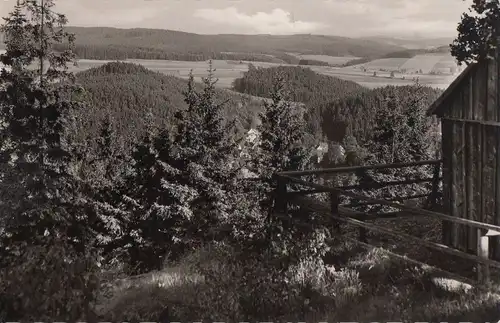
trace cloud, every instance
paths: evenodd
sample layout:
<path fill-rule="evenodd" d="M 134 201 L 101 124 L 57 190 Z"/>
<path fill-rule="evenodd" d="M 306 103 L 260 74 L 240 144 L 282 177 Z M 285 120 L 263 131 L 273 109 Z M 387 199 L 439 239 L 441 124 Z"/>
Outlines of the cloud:
<path fill-rule="evenodd" d="M 69 19 L 70 25 L 91 26 L 103 26 L 128 27 L 139 26 L 150 20 L 163 15 L 168 9 L 168 1 L 116 0 L 61 0 L 55 2 L 55 10 L 66 15 Z M 16 0 L 0 0 L 0 16 L 6 16 L 12 10 L 15 4 Z"/>
<path fill-rule="evenodd" d="M 412 0 L 325 0 L 324 4 L 332 16 L 332 20 L 337 21 L 353 33 L 366 33 L 367 29 L 371 33 L 401 34 L 424 33 L 431 35 L 437 36 L 437 34 L 453 34 L 460 19 L 461 14 L 465 11 L 470 4 L 471 0 L 464 1 L 458 0 L 420 0 L 416 1 Z M 352 22 L 358 22 L 358 26 L 353 25 L 348 21 L 344 21 L 346 16 Z"/>
<path fill-rule="evenodd" d="M 149 5 L 151 2 L 132 0 L 121 0 L 119 4 L 115 1 L 105 0 L 88 0 L 84 1 L 78 0 L 65 0 L 56 2 L 57 9 L 66 14 L 70 20 L 71 24 L 80 25 L 102 26 L 102 25 L 119 27 L 124 26 L 139 25 L 144 22 L 156 17 L 169 8 L 164 4 L 160 6 L 156 5 L 155 6 Z"/>
<path fill-rule="evenodd" d="M 284 10 L 277 8 L 268 13 L 264 12 L 258 12 L 252 15 L 239 12 L 237 8 L 233 7 L 229 7 L 224 9 L 199 9 L 195 11 L 194 16 L 217 24 L 221 24 L 248 29 L 248 33 L 273 34 L 286 34 L 309 33 L 325 27 L 327 25 L 320 23 L 303 21 L 297 20 L 293 21 L 290 13 Z"/>

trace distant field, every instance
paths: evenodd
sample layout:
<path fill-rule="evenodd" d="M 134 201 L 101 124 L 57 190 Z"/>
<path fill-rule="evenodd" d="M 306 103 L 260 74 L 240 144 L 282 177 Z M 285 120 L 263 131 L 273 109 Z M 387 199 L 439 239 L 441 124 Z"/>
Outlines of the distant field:
<path fill-rule="evenodd" d="M 388 72 L 378 72 L 375 78 L 371 72 L 364 72 L 359 69 L 357 70 L 351 67 L 340 68 L 330 67 L 310 66 L 311 69 L 319 73 L 340 78 L 346 80 L 351 80 L 369 88 L 374 88 L 387 85 L 406 85 L 413 84 L 415 75 L 410 75 L 396 74 L 395 78 L 391 79 Z M 129 62 L 140 64 L 147 68 L 164 74 L 176 76 L 187 79 L 190 71 L 192 70 L 194 77 L 198 79 L 207 75 L 208 62 L 179 61 L 153 60 L 126 60 Z M 263 62 L 247 62 L 241 63 L 232 61 L 214 60 L 212 65 L 215 69 L 215 76 L 219 79 L 217 86 L 221 88 L 230 88 L 234 79 L 241 77 L 243 73 L 247 71 L 250 63 L 257 67 L 269 67 L 289 64 L 279 64 Z M 445 75 L 418 75 L 420 84 L 442 88 L 446 88 L 453 80 L 457 76 Z M 77 68 L 71 65 L 70 70 L 76 72 L 102 65 L 109 61 L 85 60 L 80 60 Z M 405 75 L 405 79 L 401 78 Z"/>
<path fill-rule="evenodd" d="M 413 79 L 417 75 L 408 75 L 396 73 L 395 78 L 389 78 L 389 72 L 378 72 L 375 78 L 372 71 L 364 72 L 358 67 L 352 66 L 343 68 L 310 66 L 311 69 L 319 73 L 340 78 L 346 80 L 351 80 L 369 88 L 374 88 L 387 85 L 406 85 L 414 83 Z M 126 60 L 129 62 L 140 64 L 147 68 L 164 74 L 177 76 L 182 78 L 187 79 L 191 69 L 196 79 L 207 75 L 208 62 L 152 60 Z M 219 79 L 217 86 L 221 88 L 230 88 L 234 80 L 242 76 L 248 69 L 248 64 L 263 68 L 277 66 L 279 64 L 262 62 L 244 62 L 216 60 L 212 64 L 215 69 L 215 76 Z M 418 75 L 419 81 L 422 84 L 440 88 L 446 88 L 457 75 Z M 78 66 L 69 66 L 70 71 L 77 72 L 91 68 L 100 66 L 111 61 L 93 60 L 87 60 L 83 59 L 78 61 Z M 391 70 L 388 66 L 398 66 L 398 59 L 383 59 L 364 64 L 368 68 L 369 64 L 375 68 L 384 68 Z M 451 63 L 443 58 L 436 66 L 441 67 L 445 67 Z M 0 53 L 5 52 L 0 49 Z"/>
<path fill-rule="evenodd" d="M 441 55 L 417 55 L 412 58 L 408 59 L 401 67 L 401 69 L 412 71 L 422 70 L 426 74 L 431 72 L 434 68 L 434 66 L 444 57 Z"/>
<path fill-rule="evenodd" d="M 366 68 L 368 70 L 397 70 L 404 64 L 408 61 L 408 58 L 385 58 L 381 59 L 377 59 L 363 64 L 355 65 L 346 68 L 351 69 L 359 69 L 362 67 Z"/>
<path fill-rule="evenodd" d="M 353 65 L 346 68 L 357 70 L 361 70 L 363 67 L 369 71 L 405 71 L 408 73 L 413 73 L 421 70 L 425 74 L 437 73 L 450 74 L 456 73 L 459 69 L 455 59 L 448 53 L 444 54 L 439 53 L 435 54 L 427 54 L 417 55 L 412 58 L 391 58 L 377 59 L 363 64 Z"/>
<path fill-rule="evenodd" d="M 308 55 L 292 54 L 295 56 L 301 59 L 305 59 L 321 61 L 328 63 L 332 65 L 341 65 L 346 63 L 352 60 L 357 59 L 360 57 L 348 56 L 341 56 L 343 57 L 338 56 L 320 55 Z"/>

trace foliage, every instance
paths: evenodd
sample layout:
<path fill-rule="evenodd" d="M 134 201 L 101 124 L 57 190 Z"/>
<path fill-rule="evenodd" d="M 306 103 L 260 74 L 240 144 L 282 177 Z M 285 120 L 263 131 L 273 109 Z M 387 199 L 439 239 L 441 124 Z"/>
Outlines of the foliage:
<path fill-rule="evenodd" d="M 450 46 L 452 55 L 456 58 L 459 64 L 465 63 L 468 65 L 473 62 L 477 61 L 482 58 L 496 56 L 496 49 L 499 45 L 500 29 L 500 3 L 496 0 L 474 0 L 469 9 L 472 14 L 464 13 L 457 28 L 459 34 Z"/>
<path fill-rule="evenodd" d="M 370 90 L 358 91 L 344 98 L 328 102 L 317 108 L 308 111 L 308 120 L 318 120 L 316 122 L 322 131 L 330 140 L 340 142 L 343 138 L 342 134 L 344 133 L 355 138 L 359 145 L 363 146 L 370 140 L 377 125 L 379 120 L 384 119 L 380 114 L 388 113 L 392 113 L 388 107 L 388 98 L 393 97 L 401 98 L 397 108 L 402 114 L 405 114 L 412 97 L 416 97 L 414 93 L 418 93 L 419 102 L 419 106 L 423 108 L 430 105 L 443 91 L 424 86 L 419 85 L 418 90 L 413 86 L 387 86 Z M 341 128 L 344 127 L 345 131 Z"/>
<path fill-rule="evenodd" d="M 271 179 L 273 174 L 280 171 L 297 170 L 301 170 L 307 167 L 310 159 L 308 147 L 303 147 L 305 131 L 305 124 L 303 118 L 303 110 L 289 101 L 287 93 L 285 79 L 282 74 L 277 74 L 274 79 L 270 94 L 271 98 L 270 102 L 264 102 L 264 110 L 260 115 L 261 122 L 257 129 L 260 134 L 260 139 L 253 157 L 253 164 L 257 173 L 260 178 Z"/>
<path fill-rule="evenodd" d="M 285 171 L 302 170 L 312 167 L 311 147 L 304 147 L 305 125 L 303 117 L 303 110 L 295 106 L 288 100 L 285 77 L 281 74 L 277 74 L 273 81 L 273 86 L 270 93 L 271 102 L 264 102 L 264 111 L 260 114 L 261 124 L 256 128 L 260 133 L 260 137 L 250 161 L 251 168 L 261 180 L 253 186 L 260 194 L 259 199 L 263 210 L 270 213 L 279 197 L 272 194 L 276 187 L 276 182 L 274 176 L 277 172 Z M 320 228 L 311 227 L 310 231 L 290 225 L 289 219 L 282 219 L 277 216 L 271 216 L 266 228 L 268 242 L 271 252 L 275 253 L 281 257 L 281 266 L 285 270 L 305 253 L 314 256 L 320 257 L 324 254 L 326 246 L 323 239 L 315 240 L 313 236 L 323 233 Z M 296 216 L 309 216 L 301 209 L 290 209 L 289 214 L 292 218 Z M 308 245 L 297 245 L 296 241 L 309 241 Z"/>
<path fill-rule="evenodd" d="M 436 134 L 438 129 L 436 120 L 426 116 L 427 106 L 425 103 L 425 93 L 422 87 L 418 83 L 410 89 L 409 95 L 403 96 L 393 89 L 388 93 L 385 99 L 383 108 L 379 110 L 375 117 L 375 124 L 372 135 L 366 145 L 370 147 L 372 162 L 381 163 L 395 163 L 411 161 L 429 160 L 433 158 L 437 149 Z"/>
<path fill-rule="evenodd" d="M 11 18 L 7 18 L 3 28 L 9 36 L 24 37 L 22 42 L 7 42 L 7 52 L 1 56 L 3 64 L 12 67 L 9 71 L 4 69 L 0 78 L 4 89 L 0 92 L 1 108 L 1 117 L 4 123 L 1 135 L 3 139 L 2 160 L 10 170 L 19 176 L 17 180 L 25 186 L 25 191 L 19 199 L 24 202 L 11 208 L 12 218 L 9 227 L 29 230 L 21 234 L 27 236 L 43 234 L 46 229 L 52 230 L 51 226 L 64 219 L 69 214 L 59 208 L 75 207 L 80 202 L 71 195 L 79 184 L 71 173 L 70 164 L 72 157 L 71 146 L 64 142 L 64 126 L 70 111 L 79 107 L 63 94 L 76 90 L 70 83 L 71 77 L 65 70 L 67 62 L 72 59 L 71 52 L 55 53 L 51 51 L 51 44 L 65 38 L 73 37 L 60 30 L 55 30 L 57 24 L 61 27 L 65 22 L 64 16 L 56 15 L 49 11 L 53 3 L 48 1 L 45 8 L 40 8 L 35 1 L 27 1 L 21 6 L 17 6 Z M 35 18 L 29 21 L 21 11 L 27 9 L 34 17 L 38 17 L 41 10 L 45 10 L 45 24 L 50 27 L 42 35 L 38 34 L 39 21 Z M 37 59 L 40 61 L 47 60 L 50 65 L 44 74 L 42 63 L 36 72 L 26 68 Z M 47 218 L 40 216 L 45 213 Z M 37 47 L 39 41 L 42 47 Z M 60 82 L 54 83 L 55 78 Z"/>
<path fill-rule="evenodd" d="M 24 242 L 19 242 L 9 245 L 10 254 L 1 258 L 2 269 L 0 273 L 0 317 L 2 321 L 22 321 L 53 320 L 74 322 L 82 318 L 92 319 L 95 315 L 93 311 L 97 296 L 95 291 L 99 289 L 98 266 L 97 268 L 98 259 L 95 249 L 90 248 L 83 253 L 68 247 L 66 239 L 47 236 L 36 246 L 28 245 Z"/>

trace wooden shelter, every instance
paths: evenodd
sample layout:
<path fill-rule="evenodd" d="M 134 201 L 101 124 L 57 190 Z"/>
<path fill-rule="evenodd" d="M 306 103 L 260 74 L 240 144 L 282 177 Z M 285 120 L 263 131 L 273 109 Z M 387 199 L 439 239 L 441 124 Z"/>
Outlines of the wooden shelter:
<path fill-rule="evenodd" d="M 435 115 L 441 119 L 443 172 L 443 199 L 444 213 L 453 216 L 496 225 L 500 224 L 500 84 L 499 79 L 500 69 L 500 57 L 497 53 L 494 58 L 480 60 L 476 63 L 470 64 L 429 108 L 428 115 Z M 483 229 L 477 229 L 458 224 L 443 222 L 443 243 L 463 251 L 477 253 L 478 235 L 486 235 Z M 498 236 L 490 242 L 490 258 L 500 260 L 500 246 Z"/>

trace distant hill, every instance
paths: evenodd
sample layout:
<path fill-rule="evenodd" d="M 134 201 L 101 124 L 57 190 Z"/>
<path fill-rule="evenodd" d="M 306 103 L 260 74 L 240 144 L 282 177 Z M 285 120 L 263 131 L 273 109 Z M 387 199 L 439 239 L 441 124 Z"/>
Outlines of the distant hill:
<path fill-rule="evenodd" d="M 306 119 L 310 132 L 317 138 L 325 136 L 332 141 L 341 141 L 346 133 L 354 135 L 360 144 L 370 137 L 374 124 L 374 116 L 379 111 L 386 108 L 385 103 L 386 98 L 397 93 L 401 98 L 409 97 L 415 89 L 411 86 L 387 86 L 375 89 L 369 89 L 351 81 L 346 81 L 335 77 L 318 74 L 308 68 L 287 66 L 267 68 L 251 68 L 242 78 L 235 80 L 234 85 L 235 90 L 254 95 L 267 96 L 267 91 L 271 86 L 272 75 L 280 71 L 288 82 L 291 99 L 306 104 Z M 431 104 L 443 91 L 427 87 L 423 88 L 424 99 L 423 106 Z"/>
<path fill-rule="evenodd" d="M 345 98 L 355 93 L 367 91 L 368 89 L 354 82 L 344 80 L 334 77 L 316 73 L 309 68 L 290 66 L 279 66 L 281 67 L 260 68 L 252 67 L 240 78 L 235 80 L 232 87 L 235 91 L 267 98 L 269 90 L 272 86 L 273 76 L 277 73 L 282 73 L 286 81 L 287 89 L 290 95 L 290 100 L 304 103 L 306 107 L 306 113 L 309 131 L 313 135 L 317 137 L 328 132 L 331 140 L 339 139 L 342 135 L 338 133 L 331 133 L 338 130 L 334 124 L 330 124 L 330 129 L 327 130 L 323 127 L 322 116 L 312 111 L 318 111 L 323 106 L 331 102 Z"/>
<path fill-rule="evenodd" d="M 236 79 L 233 83 L 233 89 L 239 92 L 262 97 L 269 97 L 269 90 L 272 86 L 273 76 L 278 73 L 282 74 L 287 82 L 287 87 L 290 92 L 290 100 L 307 104 L 317 101 L 330 101 L 342 97 L 364 88 L 360 85 L 351 81 L 342 80 L 336 77 L 319 74 L 306 67 L 288 66 L 284 66 L 265 68 L 258 68 L 250 65 L 249 70 L 243 74 L 243 77 Z"/>
<path fill-rule="evenodd" d="M 68 27 L 68 31 L 76 34 L 77 53 L 80 58 L 95 59 L 113 59 L 132 58 L 155 59 L 204 60 L 211 58 L 251 60 L 252 55 L 260 55 L 259 59 L 264 60 L 272 59 L 297 64 L 297 58 L 286 53 L 319 54 L 335 56 L 354 56 L 358 57 L 377 56 L 404 49 L 404 47 L 386 44 L 375 41 L 332 36 L 312 35 L 290 35 L 286 36 L 270 35 L 239 35 L 235 34 L 205 35 L 169 30 L 136 28 L 132 29 L 123 29 L 104 27 Z"/>
<path fill-rule="evenodd" d="M 401 38 L 378 36 L 373 36 L 371 37 L 363 37 L 359 39 L 361 39 L 379 42 L 381 43 L 403 47 L 407 49 L 427 49 L 445 46 L 449 46 L 449 44 L 454 40 L 451 38 L 443 38 L 445 37 L 437 38 Z"/>
<path fill-rule="evenodd" d="M 86 99 L 89 103 L 87 109 L 82 112 L 81 124 L 77 126 L 79 134 L 77 141 L 85 141 L 87 136 L 94 138 L 99 135 L 100 123 L 108 113 L 113 119 L 113 125 L 119 138 L 114 144 L 128 151 L 133 143 L 144 134 L 145 126 L 145 116 L 151 108 L 157 126 L 170 128 L 172 118 L 175 112 L 186 107 L 184 100 L 183 91 L 187 89 L 187 81 L 173 76 L 169 76 L 149 70 L 140 65 L 117 62 L 112 62 L 76 74 L 77 80 L 86 90 Z M 240 134 L 248 129 L 262 108 L 262 99 L 249 96 L 226 90 L 217 90 L 217 99 L 221 102 L 226 102 L 226 120 L 237 119 L 238 130 Z"/>

